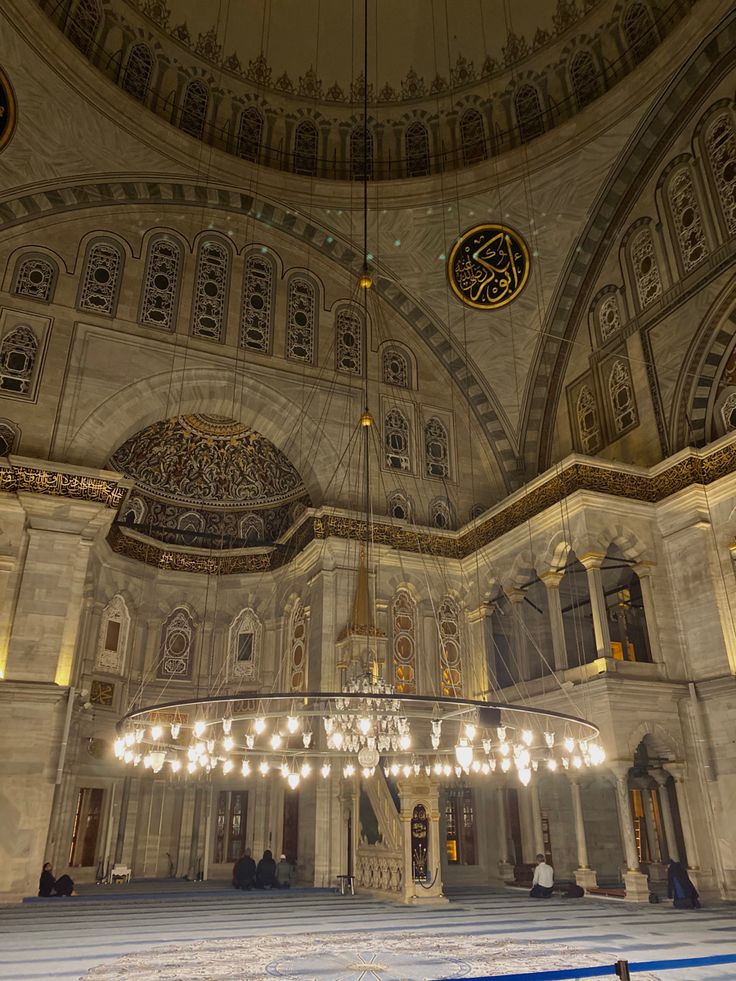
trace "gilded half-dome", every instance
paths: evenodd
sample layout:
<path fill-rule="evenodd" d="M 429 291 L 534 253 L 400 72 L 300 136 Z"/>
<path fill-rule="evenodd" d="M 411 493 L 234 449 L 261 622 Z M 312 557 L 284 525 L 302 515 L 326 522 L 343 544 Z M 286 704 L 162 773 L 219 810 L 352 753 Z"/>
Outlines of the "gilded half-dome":
<path fill-rule="evenodd" d="M 285 454 L 261 434 L 236 421 L 212 415 L 188 415 L 174 417 L 152 424 L 131 437 L 112 454 L 108 466 L 135 480 L 135 486 L 121 512 L 121 523 L 167 543 L 226 548 L 271 544 L 291 523 L 296 512 L 309 503 L 309 497 L 301 476 Z"/>

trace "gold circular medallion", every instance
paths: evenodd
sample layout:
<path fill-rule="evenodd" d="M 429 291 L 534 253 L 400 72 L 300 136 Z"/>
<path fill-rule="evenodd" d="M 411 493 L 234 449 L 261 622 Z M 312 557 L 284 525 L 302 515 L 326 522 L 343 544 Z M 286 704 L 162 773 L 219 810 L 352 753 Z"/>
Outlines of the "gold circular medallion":
<path fill-rule="evenodd" d="M 14 131 L 16 119 L 16 107 L 15 98 L 9 81 L 4 71 L 0 67 L 0 151 L 5 148 L 12 136 Z"/>
<path fill-rule="evenodd" d="M 463 233 L 455 243 L 449 255 L 447 268 L 450 285 L 454 293 L 463 303 L 477 309 L 492 310 L 505 306 L 518 296 L 526 284 L 530 269 L 529 253 L 525 242 L 518 233 L 506 226 L 497 224 L 483 224 L 474 227 Z"/>

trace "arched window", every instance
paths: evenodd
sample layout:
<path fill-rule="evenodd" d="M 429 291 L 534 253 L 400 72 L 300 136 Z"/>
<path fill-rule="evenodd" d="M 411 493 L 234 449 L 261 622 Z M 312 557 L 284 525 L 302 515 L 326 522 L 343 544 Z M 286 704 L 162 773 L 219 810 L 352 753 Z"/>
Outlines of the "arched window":
<path fill-rule="evenodd" d="M 395 408 L 386 413 L 384 420 L 384 441 L 386 465 L 390 468 L 407 472 L 411 470 L 409 434 L 409 425 L 402 412 Z"/>
<path fill-rule="evenodd" d="M 304 608 L 300 601 L 297 601 L 291 615 L 289 631 L 289 651 L 287 664 L 289 671 L 288 682 L 290 691 L 300 691 L 305 690 L 307 665 L 306 640 L 306 620 Z"/>
<path fill-rule="evenodd" d="M 736 234 L 736 134 L 731 114 L 726 111 L 716 116 L 711 122 L 706 131 L 705 141 L 711 172 L 728 233 L 732 235 Z"/>
<path fill-rule="evenodd" d="M 668 195 L 676 239 L 685 274 L 699 264 L 709 253 L 699 205 L 690 173 L 686 166 L 674 172 L 668 183 Z"/>
<path fill-rule="evenodd" d="M 462 677 L 461 644 L 459 625 L 459 612 L 456 602 L 450 597 L 446 597 L 440 606 L 438 612 L 438 618 L 440 649 L 440 693 L 442 697 L 463 697 Z"/>
<path fill-rule="evenodd" d="M 402 352 L 394 348 L 384 350 L 382 354 L 382 379 L 384 383 L 397 387 L 404 388 L 411 388 L 411 376 L 410 363 L 408 357 Z"/>
<path fill-rule="evenodd" d="M 195 622 L 186 608 L 181 607 L 174 610 L 165 621 L 162 627 L 157 675 L 159 679 L 189 680 L 192 675 L 195 635 Z"/>
<path fill-rule="evenodd" d="M 485 506 L 481 504 L 474 504 L 471 508 L 469 514 L 469 518 L 471 521 L 476 519 L 482 516 L 485 512 L 487 510 Z"/>
<path fill-rule="evenodd" d="M 435 527 L 442 529 L 450 529 L 452 521 L 450 506 L 446 499 L 439 498 L 431 501 L 429 514 L 430 518 L 430 524 Z"/>
<path fill-rule="evenodd" d="M 105 608 L 102 614 L 95 658 L 95 670 L 118 674 L 123 672 L 125 661 L 130 623 L 130 615 L 124 599 L 120 594 L 114 596 Z"/>
<path fill-rule="evenodd" d="M 192 335 L 218 340 L 223 340 L 227 307 L 230 255 L 227 247 L 218 241 L 206 240 L 199 246 L 192 318 Z"/>
<path fill-rule="evenodd" d="M 0 392 L 28 396 L 31 392 L 31 387 L 38 348 L 38 341 L 30 326 L 22 325 L 16 327 L 7 333 L 0 344 Z"/>
<path fill-rule="evenodd" d="M 642 60 L 655 48 L 657 41 L 656 30 L 652 16 L 647 6 L 642 2 L 635 0 L 626 8 L 622 20 L 623 31 L 627 42 L 634 56 L 636 63 Z"/>
<path fill-rule="evenodd" d="M 392 682 L 397 693 L 416 694 L 416 651 L 417 617 L 416 604 L 407 589 L 399 589 L 394 596 L 391 610 L 392 630 Z"/>
<path fill-rule="evenodd" d="M 208 108 L 209 94 L 207 86 L 200 79 L 194 79 L 187 85 L 184 95 L 179 123 L 179 127 L 184 131 L 197 138 L 202 138 Z"/>
<path fill-rule="evenodd" d="M 539 97 L 537 90 L 533 85 L 524 84 L 516 92 L 514 98 L 517 121 L 519 129 L 521 142 L 524 143 L 544 133 L 545 127 Z"/>
<path fill-rule="evenodd" d="M 645 309 L 662 294 L 662 283 L 656 257 L 652 235 L 649 227 L 643 227 L 632 239 L 630 245 L 630 253 L 639 304 L 641 309 Z"/>
<path fill-rule="evenodd" d="M 174 330 L 176 313 L 178 305 L 179 282 L 183 259 L 182 247 L 174 240 L 167 238 L 156 238 L 149 244 L 144 280 L 141 304 L 140 323 L 167 330 Z"/>
<path fill-rule="evenodd" d="M 464 165 L 472 165 L 487 158 L 487 150 L 483 119 L 479 111 L 475 109 L 470 108 L 465 110 L 460 120 L 460 134 Z"/>
<path fill-rule="evenodd" d="M 296 127 L 294 142 L 294 173 L 310 176 L 315 176 L 317 166 L 318 134 L 316 126 L 310 120 L 302 120 Z"/>
<path fill-rule="evenodd" d="M 115 244 L 108 242 L 96 242 L 89 247 L 82 279 L 78 304 L 81 309 L 114 317 L 116 311 L 120 282 L 123 266 L 123 251 Z"/>
<path fill-rule="evenodd" d="M 364 133 L 363 126 L 358 126 L 351 131 L 350 143 L 351 179 L 356 180 L 373 179 L 373 138 L 370 132 Z"/>
<path fill-rule="evenodd" d="M 362 340 L 363 326 L 360 316 L 353 310 L 347 307 L 341 307 L 337 313 L 336 318 L 336 366 L 337 370 L 359 375 L 362 374 Z"/>
<path fill-rule="evenodd" d="M 16 269 L 14 291 L 15 295 L 21 295 L 45 302 L 50 302 L 53 298 L 58 272 L 56 265 L 49 259 L 36 255 L 21 257 Z"/>
<path fill-rule="evenodd" d="M 237 144 L 237 153 L 241 158 L 256 162 L 259 156 L 263 124 L 263 118 L 259 110 L 254 106 L 249 106 L 241 113 Z"/>
<path fill-rule="evenodd" d="M 609 338 L 621 328 L 621 323 L 619 307 L 617 297 L 613 294 L 609 294 L 600 304 L 598 310 L 598 321 L 600 333 L 602 341 L 606 341 Z"/>
<path fill-rule="evenodd" d="M 578 108 L 582 108 L 594 100 L 600 93 L 600 83 L 592 55 L 586 50 L 579 50 L 573 57 L 570 63 L 570 77 Z"/>
<path fill-rule="evenodd" d="M 153 67 L 153 56 L 147 44 L 138 43 L 131 49 L 122 78 L 122 88 L 137 99 L 143 102 L 150 88 Z"/>
<path fill-rule="evenodd" d="M 253 253 L 246 259 L 241 316 L 240 346 L 246 349 L 266 353 L 271 349 L 274 280 L 274 260 L 264 253 Z"/>
<path fill-rule="evenodd" d="M 251 681 L 258 677 L 261 652 L 262 623 L 252 609 L 246 607 L 234 619 L 229 627 L 227 676 L 228 680 Z"/>
<path fill-rule="evenodd" d="M 583 385 L 579 392 L 576 403 L 576 416 L 581 447 L 585 454 L 594 454 L 601 448 L 602 440 L 598 411 L 593 393 L 587 385 Z"/>
<path fill-rule="evenodd" d="M 305 278 L 296 276 L 289 279 L 287 299 L 287 324 L 286 355 L 287 359 L 312 364 L 314 363 L 314 352 L 317 323 L 316 289 L 312 282 Z"/>
<path fill-rule="evenodd" d="M 425 125 L 419 121 L 415 121 L 408 126 L 405 135 L 406 161 L 407 176 L 411 177 L 428 175 L 430 171 L 429 150 L 429 142 L 428 133 Z"/>
<path fill-rule="evenodd" d="M 399 491 L 395 491 L 388 496 L 387 501 L 389 515 L 393 518 L 407 521 L 411 519 L 411 502 L 404 494 Z"/>
<path fill-rule="evenodd" d="M 732 392 L 725 399 L 720 409 L 721 416 L 725 433 L 736 430 L 736 392 Z"/>
<path fill-rule="evenodd" d="M 69 38 L 85 55 L 89 55 L 94 47 L 95 39 L 101 18 L 101 13 L 97 0 L 79 0 L 68 23 L 67 34 Z"/>
<path fill-rule="evenodd" d="M 635 425 L 637 421 L 632 382 L 629 368 L 625 361 L 618 359 L 612 365 L 609 376 L 608 388 L 615 433 L 620 434 Z"/>
<path fill-rule="evenodd" d="M 15 452 L 19 441 L 20 433 L 19 428 L 8 419 L 0 419 L 0 457 L 6 457 Z"/>
<path fill-rule="evenodd" d="M 265 537 L 264 523 L 262 517 L 251 513 L 243 516 L 240 520 L 238 527 L 239 535 L 245 547 L 257 545 L 263 542 Z"/>
<path fill-rule="evenodd" d="M 450 476 L 449 455 L 449 442 L 447 429 L 443 422 L 436 417 L 431 417 L 424 426 L 425 476 L 433 477 L 446 478 Z"/>

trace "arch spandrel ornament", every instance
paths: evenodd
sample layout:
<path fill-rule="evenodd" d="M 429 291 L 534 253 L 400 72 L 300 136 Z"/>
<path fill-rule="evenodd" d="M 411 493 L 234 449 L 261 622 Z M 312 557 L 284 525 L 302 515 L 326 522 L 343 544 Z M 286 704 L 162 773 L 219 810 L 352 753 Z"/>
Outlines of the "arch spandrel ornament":
<path fill-rule="evenodd" d="M 463 303 L 476 309 L 487 310 L 499 309 L 516 299 L 524 289 L 530 273 L 530 258 L 528 249 L 520 234 L 507 226 L 492 223 L 475 226 L 463 233 L 453 246 L 449 256 L 447 269 L 450 286 L 456 297 Z"/>
<path fill-rule="evenodd" d="M 11 139 L 14 132 L 17 113 L 15 97 L 9 79 L 0 66 L 0 152 L 5 148 Z"/>

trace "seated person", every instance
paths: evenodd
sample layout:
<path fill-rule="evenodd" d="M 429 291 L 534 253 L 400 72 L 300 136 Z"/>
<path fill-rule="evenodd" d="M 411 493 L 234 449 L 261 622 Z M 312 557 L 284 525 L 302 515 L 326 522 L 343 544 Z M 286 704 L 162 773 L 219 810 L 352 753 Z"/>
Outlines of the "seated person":
<path fill-rule="evenodd" d="M 39 890 L 38 894 L 40 897 L 61 896 L 69 896 L 74 895 L 74 882 L 67 874 L 63 875 L 58 879 L 54 878 L 51 863 L 47 862 L 43 866 L 39 882 Z"/>
<path fill-rule="evenodd" d="M 247 847 L 242 855 L 234 865 L 233 870 L 233 885 L 235 889 L 251 890 L 255 884 L 256 874 L 256 864 L 254 860 L 251 856 L 251 850 Z"/>
<path fill-rule="evenodd" d="M 668 867 L 668 897 L 673 899 L 673 906 L 678 909 L 695 909 L 700 908 L 699 895 L 681 862 L 670 859 Z"/>
<path fill-rule="evenodd" d="M 259 861 L 256 872 L 256 887 L 260 889 L 278 887 L 276 875 L 276 863 L 270 850 L 266 849 L 261 860 Z"/>
<path fill-rule="evenodd" d="M 533 879 L 532 888 L 529 894 L 531 898 L 548 898 L 552 895 L 554 880 L 554 871 L 552 867 L 546 863 L 544 854 L 536 854 L 537 865 L 534 872 Z"/>
<path fill-rule="evenodd" d="M 294 868 L 291 862 L 287 860 L 286 855 L 282 853 L 277 868 L 277 880 L 279 888 L 289 888 L 292 883 L 294 875 Z"/>

